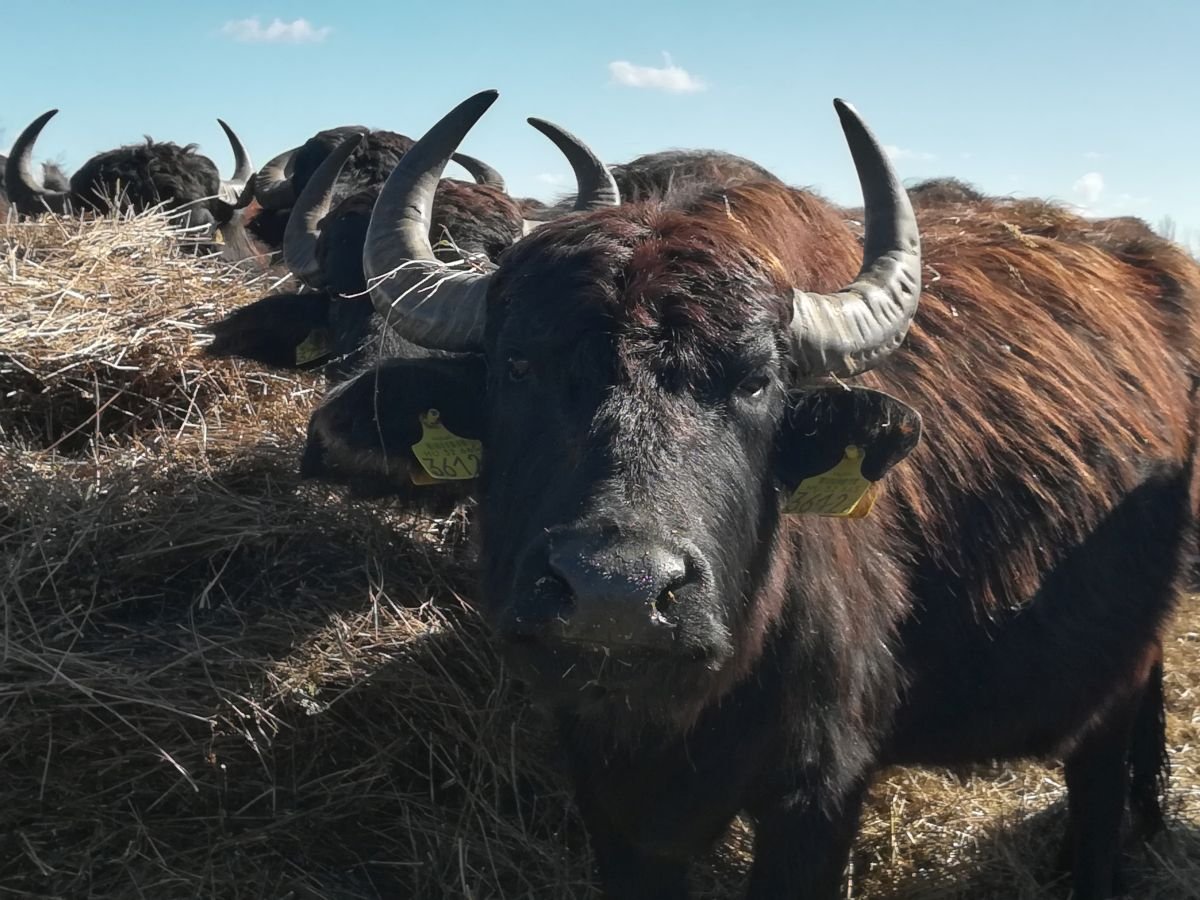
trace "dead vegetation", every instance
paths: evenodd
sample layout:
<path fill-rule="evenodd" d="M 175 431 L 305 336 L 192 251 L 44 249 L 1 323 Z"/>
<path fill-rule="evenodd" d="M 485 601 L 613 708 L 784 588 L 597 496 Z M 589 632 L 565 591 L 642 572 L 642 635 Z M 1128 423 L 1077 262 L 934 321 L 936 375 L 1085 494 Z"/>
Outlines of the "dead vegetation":
<path fill-rule="evenodd" d="M 585 836 L 571 806 L 546 720 L 505 677 L 469 604 L 472 565 L 462 517 L 432 522 L 297 481 L 297 454 L 321 381 L 198 355 L 196 336 L 206 322 L 266 292 L 271 281 L 181 253 L 161 217 L 0 226 L 0 768 L 0 895 L 18 897 L 593 898 Z M 857 851 L 849 896 L 863 898 L 1065 898 L 1068 889 L 1052 874 L 1065 794 L 1057 769 L 997 767 L 963 775 L 899 770 L 876 786 Z M 1175 765 L 1171 833 L 1129 857 L 1132 897 L 1178 900 L 1200 896 L 1200 616 L 1188 599 L 1169 645 L 1170 734 Z M 701 897 L 738 897 L 748 857 L 749 832 L 739 828 L 697 875 Z"/>

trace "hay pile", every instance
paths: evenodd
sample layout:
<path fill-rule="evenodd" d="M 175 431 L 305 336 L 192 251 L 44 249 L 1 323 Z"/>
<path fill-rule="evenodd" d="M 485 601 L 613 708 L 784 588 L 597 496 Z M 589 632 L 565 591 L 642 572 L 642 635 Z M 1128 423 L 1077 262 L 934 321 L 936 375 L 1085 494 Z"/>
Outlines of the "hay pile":
<path fill-rule="evenodd" d="M 218 262 L 182 255 L 162 218 L 0 225 L 0 614 L 0 888 L 5 895 L 37 897 L 594 898 L 584 835 L 570 804 L 546 721 L 504 677 L 469 606 L 470 560 L 461 518 L 430 522 L 378 504 L 347 504 L 336 492 L 298 483 L 295 470 L 308 413 L 322 389 L 319 379 L 199 356 L 196 335 L 205 323 L 266 292 L 271 284 Z M 856 856 L 851 897 L 1064 897 L 1062 886 L 1041 887 L 1061 822 L 1060 774 L 1027 767 L 958 780 L 939 773 L 900 771 L 877 787 Z M 1183 898 L 1200 896 L 1200 618 L 1193 605 L 1173 636 L 1170 691 L 1178 810 L 1172 839 L 1132 858 L 1139 897 Z M 697 885 L 703 897 L 734 898 L 743 882 L 750 836 L 743 827 L 704 865 Z"/>
<path fill-rule="evenodd" d="M 241 441 L 240 429 L 254 420 L 250 405 L 259 404 L 258 415 L 289 409 L 288 403 L 261 405 L 266 398 L 303 393 L 290 408 L 295 412 L 310 405 L 314 383 L 298 383 L 274 373 L 214 368 L 195 355 L 193 334 L 223 311 L 265 294 L 277 279 L 265 272 L 252 278 L 234 268 L 181 253 L 179 236 L 164 213 L 152 212 L 137 216 L 114 215 L 89 222 L 48 217 L 38 222 L 0 227 L 0 399 L 0 442 L 73 454 L 85 447 L 154 431 L 175 438 L 207 427 L 216 439 Z"/>

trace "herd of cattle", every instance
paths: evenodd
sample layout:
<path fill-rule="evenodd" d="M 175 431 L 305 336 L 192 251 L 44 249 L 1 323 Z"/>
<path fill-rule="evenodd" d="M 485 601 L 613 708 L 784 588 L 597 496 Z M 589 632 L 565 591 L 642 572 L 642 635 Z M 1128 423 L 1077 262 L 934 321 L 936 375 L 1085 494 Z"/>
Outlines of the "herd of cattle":
<path fill-rule="evenodd" d="M 154 204 L 189 210 L 194 224 L 277 251 L 304 289 L 265 297 L 215 324 L 209 353 L 324 371 L 333 386 L 312 416 L 301 472 L 432 509 L 472 498 L 479 535 L 479 601 L 509 661 L 556 716 L 605 892 L 614 898 L 685 898 L 688 866 L 743 812 L 757 824 L 749 896 L 837 898 L 866 789 L 882 767 L 1055 756 L 1065 761 L 1069 816 L 1062 859 L 1079 900 L 1111 897 L 1120 890 L 1120 834 L 1127 807 L 1140 837 L 1162 828 L 1167 771 L 1161 636 L 1189 573 L 1198 503 L 1196 378 L 1200 371 L 1200 265 L 1134 218 L 1091 222 L 1045 202 L 988 197 L 951 178 L 904 190 L 876 139 L 849 105 L 835 103 L 863 191 L 863 209 L 844 210 L 742 158 L 714 152 L 664 152 L 608 168 L 575 136 L 544 120 L 528 120 L 563 152 L 575 173 L 576 193 L 551 207 L 509 196 L 497 171 L 457 148 L 498 95 L 488 90 L 463 101 L 419 139 L 354 127 L 325 130 L 255 172 L 227 125 L 238 166 L 228 182 L 193 148 L 150 142 L 97 155 L 62 185 L 36 183 L 32 147 L 50 112 L 21 134 L 6 165 L 7 197 L 20 215 Z M 472 174 L 472 183 L 442 177 L 451 160 Z"/>

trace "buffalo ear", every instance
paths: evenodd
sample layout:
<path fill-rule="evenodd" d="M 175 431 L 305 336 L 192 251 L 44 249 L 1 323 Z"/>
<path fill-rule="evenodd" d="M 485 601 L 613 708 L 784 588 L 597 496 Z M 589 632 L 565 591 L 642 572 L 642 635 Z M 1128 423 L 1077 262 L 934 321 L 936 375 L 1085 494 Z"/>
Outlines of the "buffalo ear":
<path fill-rule="evenodd" d="M 438 498 L 462 499 L 470 494 L 475 483 L 486 419 L 486 367 L 482 357 L 472 356 L 386 360 L 333 390 L 310 418 L 307 441 L 301 465 L 301 476 L 352 486 L 356 493 L 373 496 L 396 494 L 426 501 Z M 430 447 L 430 437 L 440 441 L 436 453 L 419 461 L 414 446 Z"/>
<path fill-rule="evenodd" d="M 921 417 L 917 411 L 895 397 L 873 389 L 837 385 L 806 390 L 790 398 L 788 410 L 778 440 L 778 465 L 781 479 L 790 490 L 802 481 L 833 469 L 845 456 L 847 447 L 854 446 L 862 451 L 861 476 L 870 482 L 878 481 L 917 446 L 921 432 Z"/>
<path fill-rule="evenodd" d="M 247 358 L 264 364 L 291 369 L 310 369 L 329 360 L 333 347 L 333 338 L 330 326 L 330 296 L 325 292 L 301 294 L 278 294 L 265 297 L 235 311 L 206 329 L 215 336 L 204 352 L 211 356 Z"/>

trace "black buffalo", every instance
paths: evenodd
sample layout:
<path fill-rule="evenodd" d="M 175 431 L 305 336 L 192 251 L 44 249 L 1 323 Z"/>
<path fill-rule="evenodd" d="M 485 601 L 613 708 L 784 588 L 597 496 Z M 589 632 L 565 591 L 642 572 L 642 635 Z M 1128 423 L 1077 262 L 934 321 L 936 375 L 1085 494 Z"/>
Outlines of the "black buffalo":
<path fill-rule="evenodd" d="M 371 186 L 371 176 L 361 164 L 348 178 L 342 176 L 371 136 L 347 129 L 340 144 L 303 178 L 303 187 L 289 210 L 282 248 L 285 263 L 308 291 L 273 295 L 241 308 L 211 328 L 214 338 L 208 349 L 209 355 L 246 357 L 279 367 L 320 368 L 334 382 L 341 381 L 367 360 L 422 353 L 389 329 L 381 328 L 367 290 L 361 257 L 371 213 L 383 181 Z M 439 183 L 435 219 L 440 258 L 455 262 L 478 257 L 493 259 L 523 234 L 523 219 L 515 203 L 505 193 L 498 175 L 491 171 L 492 183 L 468 183 L 444 179 Z"/>
<path fill-rule="evenodd" d="M 248 357 L 274 366 L 308 368 L 320 366 L 333 383 L 343 380 L 367 360 L 431 355 L 429 351 L 404 340 L 375 313 L 363 269 L 363 250 L 370 217 L 382 184 L 343 195 L 343 171 L 354 162 L 367 136 L 347 129 L 342 141 L 304 181 L 304 186 L 291 207 L 283 245 L 285 263 L 312 293 L 272 295 L 243 308 L 211 327 L 214 338 L 207 351 L 212 355 Z M 506 248 L 539 223 L 527 221 L 517 203 L 507 195 L 500 173 L 473 157 L 457 153 L 452 157 L 475 177 L 475 183 L 442 178 L 437 182 L 430 227 L 437 258 L 445 262 L 470 265 L 495 261 Z M 576 138 L 549 122 L 530 120 L 562 149 L 576 174 L 578 196 L 573 205 L 583 209 L 607 203 L 615 190 L 602 166 Z M 364 177 L 361 170 L 349 183 L 357 186 Z"/>
<path fill-rule="evenodd" d="M 470 491 L 479 500 L 482 605 L 509 657 L 556 714 L 603 884 L 609 897 L 684 898 L 687 866 L 743 811 L 756 823 L 751 898 L 837 898 L 864 794 L 875 773 L 888 764 L 955 764 L 1035 756 L 1065 758 L 1070 816 L 1069 855 L 1077 899 L 1110 898 L 1117 889 L 1118 832 L 1127 800 L 1144 834 L 1160 826 L 1165 761 L 1160 634 L 1173 605 L 1193 535 L 1196 350 L 1175 337 L 1195 333 L 1200 274 L 1166 243 L 1134 259 L 1063 230 L 1057 237 L 1027 236 L 995 209 L 918 219 L 880 146 L 848 105 L 836 104 L 864 193 L 867 229 L 862 246 L 834 207 L 815 195 L 766 180 L 564 216 L 516 243 L 490 272 L 451 272 L 437 262 L 426 238 L 437 173 L 496 94 L 488 91 L 461 104 L 420 140 L 381 192 L 366 239 L 365 266 L 375 300 L 409 340 L 480 358 L 401 361 L 352 381 L 338 397 L 388 397 L 376 416 L 397 451 L 413 446 L 434 410 L 453 434 L 482 442 L 482 468 Z M 405 458 L 404 468 L 474 473 L 473 444 L 459 442 L 435 459 Z M 922 291 L 922 265 L 938 275 Z M 438 279 L 436 292 L 411 290 Z"/>
<path fill-rule="evenodd" d="M 277 155 L 258 171 L 255 180 L 255 197 L 259 208 L 249 219 L 246 230 L 270 250 L 281 250 L 292 208 L 308 182 L 327 157 L 347 138 L 357 135 L 362 139 L 343 167 L 335 183 L 332 203 L 334 207 L 341 201 L 363 191 L 377 191 L 413 143 L 412 139 L 400 133 L 384 130 L 373 130 L 360 126 L 342 126 L 320 131 L 301 145 Z M 478 159 L 457 153 L 454 159 L 467 170 L 477 182 L 505 190 L 504 181 L 494 169 Z"/>
<path fill-rule="evenodd" d="M 941 177 L 923 180 L 907 190 L 914 207 L 978 203 L 985 200 L 986 196 L 972 185 L 960 179 L 952 177 Z"/>
<path fill-rule="evenodd" d="M 776 176 L 760 165 L 742 157 L 719 150 L 691 150 L 676 149 L 646 154 L 627 162 L 609 167 L 622 202 L 638 202 L 662 197 L 668 194 L 680 194 L 694 188 L 732 187 L 742 183 L 757 182 L 781 183 Z M 521 199 L 528 217 L 540 221 L 549 221 L 573 210 L 575 196 L 570 195 L 549 206 L 533 199 Z"/>
<path fill-rule="evenodd" d="M 19 136 L 5 165 L 5 181 L 12 205 L 23 215 L 32 216 L 48 211 L 59 213 L 87 210 L 105 212 L 115 207 L 140 212 L 160 205 L 168 211 L 186 211 L 188 224 L 214 230 L 230 223 L 247 199 L 241 199 L 253 170 L 246 150 L 232 129 L 222 120 L 218 120 L 232 146 L 236 169 L 230 181 L 223 181 L 213 161 L 197 152 L 194 144 L 185 146 L 152 140 L 107 151 L 91 158 L 74 172 L 66 189 L 55 188 L 53 183 L 38 184 L 32 173 L 32 152 L 39 133 L 58 110 L 51 110 L 35 119 Z"/>
<path fill-rule="evenodd" d="M 347 138 L 357 135 L 362 138 L 342 169 L 335 185 L 335 204 L 357 192 L 380 187 L 413 143 L 412 139 L 400 133 L 384 130 L 373 130 L 358 126 L 341 126 L 318 132 L 302 144 L 276 156 L 255 174 L 255 198 L 261 210 L 250 218 L 246 229 L 269 249 L 281 249 L 292 208 L 309 180 L 324 160 Z"/>
<path fill-rule="evenodd" d="M 416 489 L 404 460 L 412 443 L 395 443 L 407 437 L 409 422 L 401 419 L 396 435 L 382 431 L 389 426 L 373 413 L 386 408 L 391 398 L 378 393 L 389 379 L 357 379 L 334 388 L 309 426 L 309 440 L 301 467 L 302 476 L 348 485 L 355 496 L 398 496 L 431 512 L 443 512 L 466 495 L 461 485 L 442 483 Z M 539 222 L 513 218 L 513 202 L 505 197 L 502 205 L 496 189 L 486 184 L 470 185 L 435 177 L 429 219 L 413 223 L 402 219 L 395 224 L 398 229 L 418 228 L 433 257 L 445 263 L 460 263 L 452 271 L 463 272 L 461 254 L 468 249 L 471 267 L 490 266 L 507 247 L 499 244 L 540 227 Z M 372 371 L 393 373 L 402 381 L 401 397 L 411 398 L 421 382 L 445 385 L 452 371 L 469 370 L 480 361 L 478 353 L 435 350 L 405 339 L 388 325 L 390 314 L 380 308 L 370 319 L 368 352 L 387 359 Z M 604 208 L 617 202 L 618 195 L 611 173 L 579 139 L 553 123 L 531 117 L 528 122 L 549 138 L 565 156 L 576 178 L 575 212 Z M 408 362 L 418 359 L 437 367 L 438 379 L 421 378 L 416 382 L 405 380 Z M 355 324 L 362 323 L 362 308 L 331 302 L 331 316 Z M 403 164 L 423 173 L 431 165 L 427 157 L 420 156 Z M 358 273 L 362 272 L 361 248 L 366 235 L 356 235 Z M 458 422 L 460 409 L 449 406 L 444 410 L 448 422 Z M 327 224 L 315 242 L 319 256 L 321 244 L 330 232 Z M 313 220 L 320 216 L 322 206 L 309 207 L 301 197 Z M 334 381 L 345 375 L 345 366 L 331 367 Z M 319 173 L 310 183 L 327 182 Z M 388 272 L 377 272 L 377 277 L 388 277 Z M 295 330 L 292 340 L 304 336 Z M 356 363 L 368 354 L 359 354 Z"/>

